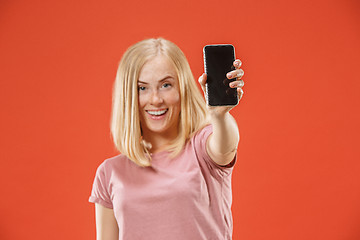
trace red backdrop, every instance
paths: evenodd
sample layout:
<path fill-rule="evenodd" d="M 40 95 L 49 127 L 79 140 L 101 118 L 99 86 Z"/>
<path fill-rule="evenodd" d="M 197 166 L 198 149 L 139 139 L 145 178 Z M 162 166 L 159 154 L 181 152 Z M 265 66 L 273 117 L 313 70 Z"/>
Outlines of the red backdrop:
<path fill-rule="evenodd" d="M 360 24 L 359 3 L 354 0 L 315 0 L 293 1 L 284 0 L 178 1 L 121 1 L 117 0 L 96 1 L 74 0 L 54 1 L 2 1 L 0 5 L 0 95 L 1 112 L 0 137 L 1 157 L 0 239 L 95 239 L 94 206 L 87 202 L 97 166 L 106 158 L 117 154 L 110 139 L 109 125 L 111 104 L 111 90 L 118 62 L 128 46 L 145 38 L 162 36 L 174 42 L 186 53 L 196 79 L 203 71 L 202 46 L 213 43 L 233 43 L 238 57 L 242 59 L 245 72 L 245 94 L 239 106 L 232 111 L 237 120 L 242 137 L 238 153 L 239 157 L 233 176 L 233 192 L 234 240 L 241 240 L 301 240 L 305 239 L 350 240 L 360 239 L 360 176 L 359 124 L 360 88 Z"/>

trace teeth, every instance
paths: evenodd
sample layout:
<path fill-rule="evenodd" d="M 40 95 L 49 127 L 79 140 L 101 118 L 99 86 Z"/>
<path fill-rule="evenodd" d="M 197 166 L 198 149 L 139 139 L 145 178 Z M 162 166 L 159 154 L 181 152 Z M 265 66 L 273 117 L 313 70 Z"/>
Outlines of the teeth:
<path fill-rule="evenodd" d="M 147 111 L 149 114 L 157 116 L 162 115 L 167 112 L 167 108 L 166 110 L 156 111 Z"/>

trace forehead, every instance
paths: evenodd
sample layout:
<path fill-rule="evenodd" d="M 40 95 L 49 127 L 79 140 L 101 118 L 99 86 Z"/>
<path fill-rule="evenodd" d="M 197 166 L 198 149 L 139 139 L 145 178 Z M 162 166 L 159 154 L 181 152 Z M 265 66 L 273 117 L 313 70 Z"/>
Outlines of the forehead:
<path fill-rule="evenodd" d="M 144 82 L 163 79 L 164 77 L 169 76 L 174 77 L 172 78 L 177 78 L 177 75 L 176 70 L 172 62 L 166 56 L 162 55 L 158 55 L 146 62 L 140 71 L 139 77 L 138 81 L 144 81 Z"/>

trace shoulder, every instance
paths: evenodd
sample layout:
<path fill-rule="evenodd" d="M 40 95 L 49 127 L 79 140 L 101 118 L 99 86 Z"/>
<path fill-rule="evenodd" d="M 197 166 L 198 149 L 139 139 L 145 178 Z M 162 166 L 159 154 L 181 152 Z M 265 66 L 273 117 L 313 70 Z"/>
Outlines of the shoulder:
<path fill-rule="evenodd" d="M 212 133 L 213 129 L 212 125 L 210 124 L 208 124 L 204 126 L 195 132 L 194 137 L 197 137 L 206 135 L 210 135 Z"/>
<path fill-rule="evenodd" d="M 231 163 L 225 166 L 222 166 L 213 161 L 209 155 L 206 149 L 207 143 L 207 139 L 208 141 L 209 137 L 213 132 L 213 128 L 211 124 L 209 124 L 204 127 L 196 132 L 196 133 L 192 139 L 192 144 L 195 150 L 199 162 L 205 162 L 208 168 L 212 171 L 217 172 L 218 175 L 221 176 L 229 175 L 231 172 L 234 165 L 236 161 L 236 155 L 235 157 Z"/>
<path fill-rule="evenodd" d="M 210 124 L 203 127 L 196 132 L 194 134 L 190 141 L 190 144 L 195 151 L 199 158 L 200 155 L 201 156 L 207 155 L 206 150 L 206 142 L 208 138 L 212 133 L 212 124 L 211 126 Z"/>
<path fill-rule="evenodd" d="M 97 172 L 101 172 L 108 173 L 112 171 L 114 169 L 121 168 L 125 165 L 130 163 L 128 162 L 131 162 L 125 155 L 121 154 L 105 159 L 99 166 L 98 165 Z"/>
<path fill-rule="evenodd" d="M 96 171 L 95 177 L 95 181 L 102 185 L 106 188 L 111 187 L 116 182 L 121 181 L 119 180 L 125 178 L 129 177 L 130 173 L 134 173 L 137 169 L 135 169 L 137 165 L 130 160 L 125 156 L 125 155 L 121 154 L 116 156 L 105 159 L 98 167 Z"/>
<path fill-rule="evenodd" d="M 99 203 L 104 206 L 108 208 L 113 208 L 112 199 L 113 189 L 112 187 L 116 180 L 114 177 L 121 168 L 121 164 L 125 162 L 127 158 L 123 155 L 118 155 L 113 157 L 106 159 L 98 166 L 93 184 L 92 192 L 89 201 L 95 203 Z"/>
<path fill-rule="evenodd" d="M 197 131 L 194 135 L 191 140 L 195 143 L 196 142 L 206 141 L 208 137 L 212 134 L 213 130 L 213 128 L 211 124 L 207 124 L 209 125 L 206 125 Z"/>

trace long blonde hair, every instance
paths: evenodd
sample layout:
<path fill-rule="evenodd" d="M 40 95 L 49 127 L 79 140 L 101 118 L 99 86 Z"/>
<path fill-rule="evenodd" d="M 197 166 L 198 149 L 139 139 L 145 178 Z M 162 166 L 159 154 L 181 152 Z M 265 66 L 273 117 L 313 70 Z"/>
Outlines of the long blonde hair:
<path fill-rule="evenodd" d="M 181 108 L 179 126 L 179 134 L 175 141 L 171 144 L 168 150 L 172 152 L 171 156 L 175 156 L 181 152 L 187 140 L 193 136 L 196 132 L 207 124 L 207 111 L 205 101 L 196 84 L 188 62 L 182 51 L 173 43 L 162 38 L 148 39 L 139 42 L 128 48 L 120 61 L 113 89 L 113 99 L 111 123 L 111 131 L 113 140 L 116 148 L 136 164 L 143 167 L 151 165 L 151 157 L 148 153 L 147 147 L 143 144 L 141 130 L 138 103 L 138 78 L 143 65 L 149 60 L 160 54 L 166 56 L 173 64 L 178 76 L 181 101 Z"/>

